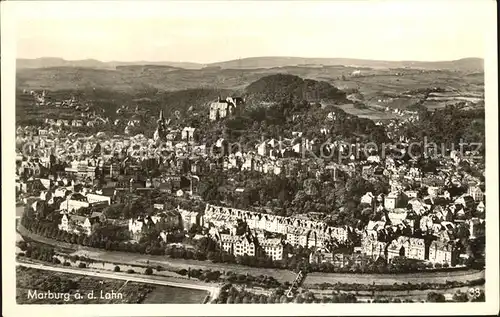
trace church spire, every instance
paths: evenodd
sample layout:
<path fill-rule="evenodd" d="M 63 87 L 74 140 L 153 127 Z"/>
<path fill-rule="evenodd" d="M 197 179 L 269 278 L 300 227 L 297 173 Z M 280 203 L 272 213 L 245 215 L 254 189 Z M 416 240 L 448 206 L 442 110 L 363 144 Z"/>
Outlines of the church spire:
<path fill-rule="evenodd" d="M 165 138 L 166 132 L 166 125 L 164 117 L 163 110 L 160 110 L 159 118 L 157 122 L 158 123 L 157 128 L 154 134 L 154 140 L 162 140 Z"/>

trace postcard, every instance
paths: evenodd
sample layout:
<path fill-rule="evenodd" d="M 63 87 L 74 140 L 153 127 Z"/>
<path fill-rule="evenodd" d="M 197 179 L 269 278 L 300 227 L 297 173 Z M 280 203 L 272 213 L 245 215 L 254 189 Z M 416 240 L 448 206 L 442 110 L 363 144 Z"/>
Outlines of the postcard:
<path fill-rule="evenodd" d="M 367 315 L 498 314 L 498 106 L 495 1 L 119 1 L 3 1 L 2 5 L 2 190 L 3 316 L 76 316 Z"/>

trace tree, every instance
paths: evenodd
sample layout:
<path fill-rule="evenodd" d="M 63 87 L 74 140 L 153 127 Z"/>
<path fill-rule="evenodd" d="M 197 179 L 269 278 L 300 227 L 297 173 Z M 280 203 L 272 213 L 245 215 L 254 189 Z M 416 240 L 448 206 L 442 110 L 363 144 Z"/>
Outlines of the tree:
<path fill-rule="evenodd" d="M 467 302 L 469 301 L 467 293 L 463 292 L 462 293 L 459 289 L 453 296 L 453 301 L 456 302 Z"/>
<path fill-rule="evenodd" d="M 444 302 L 446 301 L 444 296 L 442 293 L 430 292 L 427 295 L 427 301 L 430 302 Z"/>
<path fill-rule="evenodd" d="M 152 275 L 153 273 L 153 269 L 150 267 L 148 267 L 145 271 L 145 275 Z"/>
<path fill-rule="evenodd" d="M 245 304 L 251 303 L 251 301 L 249 297 L 250 296 L 245 295 L 242 300 L 242 303 Z"/>
<path fill-rule="evenodd" d="M 120 272 L 120 270 L 121 270 L 119 266 L 115 266 L 114 268 L 114 272 Z"/>
<path fill-rule="evenodd" d="M 258 304 L 260 301 L 260 299 L 258 295 L 254 295 L 252 298 L 251 303 L 256 304 Z"/>
<path fill-rule="evenodd" d="M 259 303 L 262 304 L 267 304 L 268 302 L 268 300 L 266 296 L 265 295 L 261 295 L 260 298 Z"/>
<path fill-rule="evenodd" d="M 27 249 L 27 243 L 23 240 L 22 240 L 18 242 L 17 245 L 22 251 L 26 251 Z"/>
<path fill-rule="evenodd" d="M 286 295 L 282 295 L 280 298 L 280 303 L 288 303 L 288 297 L 287 299 Z"/>
<path fill-rule="evenodd" d="M 294 303 L 298 303 L 299 304 L 304 303 L 304 299 L 300 294 L 296 296 L 294 300 Z"/>

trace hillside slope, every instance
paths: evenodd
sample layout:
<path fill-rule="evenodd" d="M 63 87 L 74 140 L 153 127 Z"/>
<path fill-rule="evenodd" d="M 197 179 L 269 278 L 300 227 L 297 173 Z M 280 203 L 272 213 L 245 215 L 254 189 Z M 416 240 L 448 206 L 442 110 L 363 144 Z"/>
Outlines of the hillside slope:
<path fill-rule="evenodd" d="M 346 102 L 346 94 L 328 83 L 323 81 L 317 81 L 309 79 L 303 79 L 297 76 L 286 74 L 277 74 L 263 77 L 249 85 L 246 89 L 246 93 L 254 99 L 258 99 L 267 102 L 277 102 L 284 99 L 317 101 L 327 99 L 325 100 Z"/>
<path fill-rule="evenodd" d="M 35 68 L 66 67 L 76 67 L 83 68 L 81 67 L 101 69 L 114 69 L 119 66 L 144 65 L 168 66 L 189 69 L 199 69 L 203 67 L 202 64 L 186 62 L 171 62 L 167 61 L 157 62 L 142 61 L 128 62 L 117 62 L 119 61 L 104 62 L 92 59 L 80 60 L 66 60 L 61 58 L 47 57 L 31 59 L 17 59 L 16 64 L 16 69 Z"/>
<path fill-rule="evenodd" d="M 70 61 L 59 58 L 48 57 L 33 59 L 17 59 L 16 65 L 17 69 L 36 68 L 65 67 L 71 67 L 105 69 L 114 69 L 119 66 L 147 65 L 166 66 L 188 69 L 216 68 L 225 69 L 248 69 L 271 68 L 294 66 L 320 67 L 325 66 L 346 66 L 376 68 L 405 68 L 428 69 L 438 69 L 469 72 L 479 72 L 484 70 L 484 60 L 479 58 L 467 58 L 451 61 L 438 61 L 434 62 L 422 61 L 389 61 L 343 58 L 312 58 L 294 57 L 268 56 L 266 57 L 253 57 L 227 61 L 205 64 L 186 62 L 179 62 L 163 61 L 157 62 L 143 61 L 121 62 L 117 61 L 105 62 L 92 59 Z"/>
<path fill-rule="evenodd" d="M 244 69 L 269 68 L 291 66 L 338 66 L 342 65 L 347 66 L 377 68 L 408 68 L 431 69 L 442 69 L 458 71 L 481 71 L 485 68 L 483 59 L 477 58 L 468 58 L 452 61 L 425 62 L 421 61 L 385 61 L 358 59 L 340 58 L 311 58 L 289 57 L 255 57 L 210 64 L 210 66 L 220 67 L 223 69 Z"/>

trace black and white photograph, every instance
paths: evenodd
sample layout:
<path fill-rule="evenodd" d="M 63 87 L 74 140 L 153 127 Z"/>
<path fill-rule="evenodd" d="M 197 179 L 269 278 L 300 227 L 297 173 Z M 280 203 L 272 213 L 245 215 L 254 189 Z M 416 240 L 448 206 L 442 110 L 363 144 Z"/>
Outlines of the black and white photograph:
<path fill-rule="evenodd" d="M 2 1 L 2 175 L 3 258 L 10 263 L 4 270 L 4 298 L 13 301 L 9 311 L 24 309 L 49 317 L 49 309 L 62 309 L 73 316 L 125 314 L 155 315 L 268 314 L 353 313 L 374 314 L 431 313 L 498 313 L 498 121 L 496 28 L 495 1 L 64 1 Z"/>

